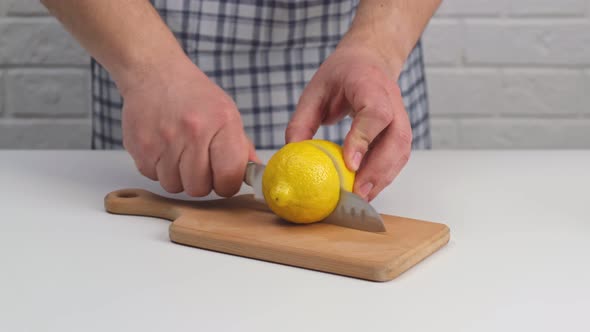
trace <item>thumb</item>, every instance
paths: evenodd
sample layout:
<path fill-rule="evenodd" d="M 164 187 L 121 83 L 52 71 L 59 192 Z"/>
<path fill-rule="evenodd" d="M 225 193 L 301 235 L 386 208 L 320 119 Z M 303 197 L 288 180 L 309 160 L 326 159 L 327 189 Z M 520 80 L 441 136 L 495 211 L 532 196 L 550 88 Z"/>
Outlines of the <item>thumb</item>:
<path fill-rule="evenodd" d="M 325 101 L 326 95 L 324 85 L 318 83 L 312 79 L 312 80 L 305 88 L 300 98 L 296 109 L 286 129 L 285 136 L 286 143 L 296 142 L 313 138 L 319 127 L 324 116 L 325 108 Z"/>

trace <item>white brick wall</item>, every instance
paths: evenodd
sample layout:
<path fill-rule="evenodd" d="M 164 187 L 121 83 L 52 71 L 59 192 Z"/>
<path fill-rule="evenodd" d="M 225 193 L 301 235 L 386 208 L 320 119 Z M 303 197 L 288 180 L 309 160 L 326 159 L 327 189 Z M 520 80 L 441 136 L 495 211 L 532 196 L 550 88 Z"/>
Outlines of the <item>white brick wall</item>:
<path fill-rule="evenodd" d="M 36 117 L 43 118 L 86 117 L 89 111 L 88 106 L 89 102 L 88 98 L 89 84 L 86 72 L 76 68 L 54 69 L 9 69 L 6 73 L 6 110 L 8 115 L 19 118 Z"/>
<path fill-rule="evenodd" d="M 433 128 L 434 148 L 590 148 L 590 0 L 443 0 L 443 4 L 430 24 L 424 37 Z"/>
<path fill-rule="evenodd" d="M 48 16 L 46 9 L 38 0 L 0 0 L 0 148 L 90 148 L 89 75 L 89 59 L 86 54 L 53 17 Z"/>
<path fill-rule="evenodd" d="M 434 143 L 435 148 L 590 148 L 590 0 L 445 0 L 424 35 Z M 88 56 L 48 13 L 38 0 L 0 0 L 0 148 L 88 148 L 90 134 L 89 103 Z"/>
<path fill-rule="evenodd" d="M 4 5 L 6 9 L 4 13 L 11 15 L 19 15 L 28 16 L 43 15 L 47 15 L 47 11 L 45 7 L 41 4 L 40 0 L 3 0 Z"/>

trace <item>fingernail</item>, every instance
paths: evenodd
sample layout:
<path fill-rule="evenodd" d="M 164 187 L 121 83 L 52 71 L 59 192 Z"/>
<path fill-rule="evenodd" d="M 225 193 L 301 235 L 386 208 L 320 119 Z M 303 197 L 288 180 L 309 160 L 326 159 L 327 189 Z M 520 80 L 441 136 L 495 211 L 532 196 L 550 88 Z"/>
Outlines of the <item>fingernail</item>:
<path fill-rule="evenodd" d="M 362 158 L 362 154 L 359 152 L 355 152 L 354 157 L 353 155 L 352 166 L 352 171 L 357 171 L 360 166 L 360 165 Z"/>
<path fill-rule="evenodd" d="M 367 198 L 368 195 L 374 186 L 373 183 L 369 182 L 362 185 L 359 190 L 359 195 L 363 198 Z"/>

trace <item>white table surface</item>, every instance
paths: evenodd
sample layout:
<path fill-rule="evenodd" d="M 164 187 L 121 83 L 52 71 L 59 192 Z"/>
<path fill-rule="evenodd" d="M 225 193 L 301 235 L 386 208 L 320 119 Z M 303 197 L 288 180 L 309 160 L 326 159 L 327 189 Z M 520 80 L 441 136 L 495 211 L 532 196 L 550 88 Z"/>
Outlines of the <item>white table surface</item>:
<path fill-rule="evenodd" d="M 373 202 L 379 212 L 446 223 L 452 229 L 449 245 L 391 282 L 376 283 L 227 255 L 173 244 L 168 240 L 168 221 L 142 217 L 110 215 L 103 210 L 103 196 L 114 189 L 137 186 L 163 194 L 158 184 L 139 176 L 125 152 L 59 151 L 0 151 L 0 331 L 364 331 L 590 331 L 590 151 L 443 151 L 415 152 L 401 176 Z"/>

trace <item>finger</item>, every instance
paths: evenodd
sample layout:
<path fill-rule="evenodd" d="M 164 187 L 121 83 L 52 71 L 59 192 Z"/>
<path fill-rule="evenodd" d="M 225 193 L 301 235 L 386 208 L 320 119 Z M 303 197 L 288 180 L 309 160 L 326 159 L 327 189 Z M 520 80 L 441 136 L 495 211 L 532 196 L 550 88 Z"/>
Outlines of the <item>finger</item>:
<path fill-rule="evenodd" d="M 391 125 L 387 127 L 375 141 L 370 150 L 367 154 L 355 178 L 354 192 L 360 196 L 370 201 L 374 198 L 397 177 L 409 159 L 411 148 L 412 135 L 411 128 L 406 112 L 404 110 L 394 121 Z"/>
<path fill-rule="evenodd" d="M 211 167 L 213 179 L 213 188 L 218 195 L 225 197 L 233 196 L 240 188 L 243 180 L 249 153 L 247 140 L 241 126 L 235 125 L 226 125 L 213 137 L 210 147 L 210 151 Z"/>
<path fill-rule="evenodd" d="M 313 138 L 319 127 L 324 116 L 327 97 L 328 92 L 324 83 L 317 79 L 312 79 L 305 88 L 299 100 L 295 111 L 287 127 L 285 134 L 286 143 L 295 142 Z"/>
<path fill-rule="evenodd" d="M 156 164 L 157 177 L 158 177 L 161 186 L 169 193 L 177 193 L 182 192 L 183 188 L 179 170 L 179 161 L 182 147 L 173 144 L 168 146 L 167 150 L 165 150 L 163 154 Z"/>
<path fill-rule="evenodd" d="M 146 161 L 142 161 L 135 159 L 134 161 L 137 169 L 142 175 L 154 181 L 158 181 L 157 173 L 155 165 L 155 163 L 151 163 Z"/>
<path fill-rule="evenodd" d="M 125 149 L 133 159 L 137 169 L 144 176 L 152 180 L 156 181 L 158 180 L 156 166 L 161 154 L 162 148 L 159 144 L 154 144 L 152 140 L 144 136 L 136 137 L 133 141 L 125 134 L 124 141 Z"/>
<path fill-rule="evenodd" d="M 354 192 L 363 198 L 369 201 L 373 199 L 397 177 L 409 159 L 411 144 L 400 144 L 401 140 L 395 130 L 390 127 L 383 132 L 383 136 L 378 139 L 376 143 L 367 154 L 356 176 L 354 188 Z"/>
<path fill-rule="evenodd" d="M 194 197 L 200 197 L 208 195 L 212 189 L 212 183 L 210 163 L 209 157 L 208 144 L 202 144 L 202 141 L 198 140 L 197 141 L 191 142 L 188 145 L 181 155 L 179 169 L 182 183 L 185 193 Z"/>
<path fill-rule="evenodd" d="M 349 133 L 345 137 L 343 149 L 344 157 L 347 167 L 353 171 L 357 171 L 373 140 L 392 122 L 395 107 L 385 85 L 381 84 L 365 84 L 356 89 L 353 96 L 346 96 L 350 102 L 353 109 L 353 119 Z"/>

